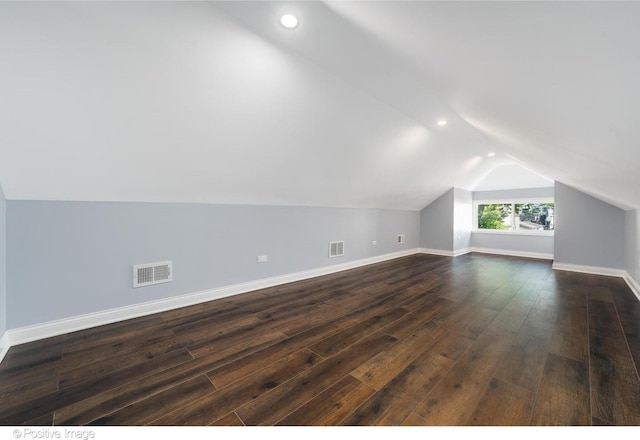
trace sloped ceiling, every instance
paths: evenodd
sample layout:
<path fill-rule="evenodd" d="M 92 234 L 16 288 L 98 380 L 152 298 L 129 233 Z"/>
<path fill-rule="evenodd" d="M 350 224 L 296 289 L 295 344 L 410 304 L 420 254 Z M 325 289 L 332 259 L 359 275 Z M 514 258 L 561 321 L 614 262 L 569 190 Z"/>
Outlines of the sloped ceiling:
<path fill-rule="evenodd" d="M 640 208 L 640 89 L 640 2 L 388 2 L 0 2 L 0 182 L 8 199 L 240 203 L 421 209 L 452 186 L 473 190 L 497 167 L 518 164 L 546 178 L 562 181 L 624 208 Z M 301 20 L 297 29 L 287 30 L 277 23 L 282 12 L 295 12 Z M 446 118 L 447 126 L 435 125 Z"/>
<path fill-rule="evenodd" d="M 517 164 L 508 164 L 497 166 L 475 186 L 474 191 L 504 190 L 513 189 L 536 188 L 546 188 L 554 186 L 554 181 L 548 179 L 516 163 Z"/>

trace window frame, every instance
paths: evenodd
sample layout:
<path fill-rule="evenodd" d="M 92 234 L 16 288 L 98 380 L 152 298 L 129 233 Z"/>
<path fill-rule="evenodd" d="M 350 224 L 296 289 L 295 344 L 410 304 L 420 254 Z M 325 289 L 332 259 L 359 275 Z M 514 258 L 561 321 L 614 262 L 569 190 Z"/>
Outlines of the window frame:
<path fill-rule="evenodd" d="M 512 223 L 512 228 L 515 228 L 515 205 L 519 204 L 542 203 L 554 203 L 554 228 L 555 226 L 555 201 L 554 197 L 538 197 L 534 198 L 514 198 L 492 199 L 473 200 L 473 224 L 472 233 L 507 235 L 543 236 L 553 236 L 555 231 L 556 230 L 532 230 L 528 231 L 511 229 L 507 230 L 493 229 L 480 229 L 478 226 L 478 206 L 488 204 L 508 204 L 512 205 L 513 218 Z"/>

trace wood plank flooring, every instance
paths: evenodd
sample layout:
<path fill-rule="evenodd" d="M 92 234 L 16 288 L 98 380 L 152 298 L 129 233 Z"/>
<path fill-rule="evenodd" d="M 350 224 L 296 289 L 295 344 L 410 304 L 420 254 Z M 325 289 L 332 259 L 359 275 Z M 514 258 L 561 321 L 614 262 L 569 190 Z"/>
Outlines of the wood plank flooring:
<path fill-rule="evenodd" d="M 640 425 L 640 303 L 622 279 L 552 270 L 549 261 L 476 254 L 453 258 L 415 255 L 322 277 L 271 288 L 13 347 L 0 366 L 0 425 L 451 425 Z"/>

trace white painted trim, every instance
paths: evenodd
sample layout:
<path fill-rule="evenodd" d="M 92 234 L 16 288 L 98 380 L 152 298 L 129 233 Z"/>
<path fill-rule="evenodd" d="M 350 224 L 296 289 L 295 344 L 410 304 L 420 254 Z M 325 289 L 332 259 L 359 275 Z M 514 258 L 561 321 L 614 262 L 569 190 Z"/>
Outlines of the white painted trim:
<path fill-rule="evenodd" d="M 8 346 L 17 345 L 81 330 L 179 308 L 231 296 L 256 290 L 317 277 L 419 253 L 417 248 L 339 264 L 290 274 L 262 279 L 249 282 L 226 286 L 184 295 L 117 308 L 9 330 L 5 334 Z"/>
<path fill-rule="evenodd" d="M 499 255 L 521 257 L 539 259 L 553 260 L 553 254 L 529 252 L 500 249 L 495 249 L 472 247 L 470 247 L 454 251 L 423 248 L 418 249 L 420 253 L 438 255 L 442 256 L 455 257 L 473 252 Z"/>
<path fill-rule="evenodd" d="M 510 250 L 485 248 L 472 247 L 471 252 L 500 255 L 530 258 L 537 259 L 553 260 L 554 254 L 531 252 Z"/>
<path fill-rule="evenodd" d="M 528 204 L 531 203 L 555 203 L 555 199 L 552 195 L 551 197 L 544 197 L 540 198 L 536 197 L 530 198 L 514 198 L 487 200 L 473 200 L 473 226 L 472 233 L 502 233 L 516 235 L 538 235 L 540 236 L 549 235 L 553 236 L 553 231 L 533 231 L 515 230 L 515 224 L 516 216 L 515 205 L 522 203 Z M 507 230 L 483 230 L 478 228 L 478 206 L 481 204 L 508 204 L 512 205 L 512 214 L 511 229 Z"/>
<path fill-rule="evenodd" d="M 467 254 L 471 252 L 473 252 L 473 248 L 462 248 L 464 249 L 454 250 L 453 255 L 454 256 L 459 256 Z"/>
<path fill-rule="evenodd" d="M 640 285 L 626 270 L 624 273 L 624 279 L 632 291 L 640 301 Z"/>
<path fill-rule="evenodd" d="M 484 229 L 486 230 L 478 229 L 474 229 L 470 232 L 473 234 L 496 235 L 511 235 L 535 237 L 554 237 L 554 230 L 527 231 L 521 230 L 494 230 Z"/>
<path fill-rule="evenodd" d="M 554 257 L 543 254 L 516 252 L 494 249 L 466 248 L 455 252 L 435 249 L 417 248 L 341 264 L 238 284 L 207 290 L 185 295 L 87 314 L 5 331 L 0 340 L 0 363 L 11 346 L 107 324 L 183 307 L 252 291 L 330 274 L 419 253 L 452 257 L 470 252 L 490 253 L 548 259 Z M 640 300 L 640 285 L 625 271 L 614 269 L 553 263 L 553 269 L 623 277 Z"/>
<path fill-rule="evenodd" d="M 622 277 L 624 278 L 626 271 L 619 269 L 603 267 L 581 265 L 577 265 L 561 263 L 554 262 L 551 269 L 558 270 L 576 272 L 600 275 Z"/>
<path fill-rule="evenodd" d="M 622 277 L 627 284 L 634 295 L 640 300 L 640 285 L 626 270 L 610 268 L 591 266 L 576 265 L 560 263 L 553 262 L 552 269 L 557 270 L 569 271 L 599 275 Z"/>
<path fill-rule="evenodd" d="M 532 258 L 546 260 L 553 260 L 553 254 L 546 254 L 539 252 L 529 252 L 515 251 L 504 249 L 493 249 L 473 247 L 461 249 L 455 251 L 447 251 L 440 249 L 434 249 L 420 248 L 419 252 L 423 254 L 440 255 L 444 257 L 456 257 L 473 252 L 477 252 L 483 254 L 504 255 L 510 257 L 517 257 Z"/>
<path fill-rule="evenodd" d="M 491 199 L 473 199 L 474 204 L 514 204 L 549 203 L 547 202 L 555 203 L 553 195 L 548 197 L 511 197 Z M 500 190 L 485 190 L 488 191 L 502 191 Z"/>
<path fill-rule="evenodd" d="M 0 339 L 0 363 L 1 363 L 8 351 L 11 346 L 9 338 L 9 331 L 5 331 L 1 338 Z"/>
<path fill-rule="evenodd" d="M 456 256 L 453 251 L 445 250 L 434 249 L 424 248 L 419 248 L 418 251 L 423 254 L 428 254 L 441 256 L 452 257 Z"/>

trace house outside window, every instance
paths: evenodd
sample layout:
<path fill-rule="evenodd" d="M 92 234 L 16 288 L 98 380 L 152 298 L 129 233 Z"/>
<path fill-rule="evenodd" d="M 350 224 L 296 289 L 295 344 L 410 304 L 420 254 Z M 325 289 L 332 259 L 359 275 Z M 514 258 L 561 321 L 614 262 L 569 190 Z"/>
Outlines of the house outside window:
<path fill-rule="evenodd" d="M 476 231 L 493 232 L 499 233 L 503 232 L 507 233 L 512 232 L 538 234 L 548 235 L 553 233 L 555 226 L 555 204 L 552 198 L 543 200 L 508 200 L 475 201 L 474 206 L 474 225 Z"/>

